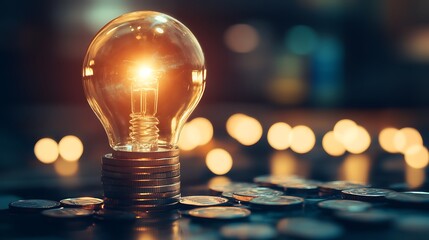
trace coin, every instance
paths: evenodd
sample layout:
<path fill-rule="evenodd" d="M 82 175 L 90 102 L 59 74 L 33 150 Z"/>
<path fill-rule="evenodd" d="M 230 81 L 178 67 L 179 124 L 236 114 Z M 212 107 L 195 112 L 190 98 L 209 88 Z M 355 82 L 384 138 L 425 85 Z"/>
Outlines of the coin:
<path fill-rule="evenodd" d="M 193 209 L 188 212 L 190 216 L 198 218 L 208 219 L 227 220 L 231 220 L 240 219 L 248 217 L 251 213 L 248 209 L 241 208 L 237 207 L 222 207 L 216 206 L 218 207 L 206 207 Z"/>
<path fill-rule="evenodd" d="M 305 218 L 286 218 L 279 221 L 277 225 L 277 229 L 281 235 L 302 239 L 332 239 L 339 238 L 343 233 L 343 229 L 338 225 L 330 222 L 313 219 Z"/>
<path fill-rule="evenodd" d="M 111 205 L 107 204 L 105 205 L 105 209 L 119 210 L 126 211 L 137 211 L 135 212 L 142 211 L 166 211 L 177 208 L 177 202 L 173 203 L 165 204 L 147 204 L 131 205 L 127 206 Z"/>
<path fill-rule="evenodd" d="M 117 186 L 103 184 L 103 188 L 105 192 L 111 192 L 132 193 L 160 193 L 174 191 L 180 190 L 180 182 L 179 182 L 172 184 L 168 185 L 150 186 L 151 187 L 145 186 Z"/>
<path fill-rule="evenodd" d="M 275 187 L 279 184 L 285 182 L 287 182 L 293 180 L 295 181 L 302 180 L 300 177 L 293 175 L 289 176 L 277 175 L 262 175 L 264 176 L 259 176 L 254 178 L 253 181 L 260 186 L 269 187 Z"/>
<path fill-rule="evenodd" d="M 255 198 L 250 201 L 250 206 L 258 208 L 270 209 L 289 208 L 299 208 L 303 206 L 304 200 L 303 198 L 292 196 L 261 196 Z"/>
<path fill-rule="evenodd" d="M 190 207 L 204 207 L 220 205 L 228 203 L 228 199 L 222 197 L 208 196 L 196 195 L 198 196 L 188 196 L 182 197 L 179 201 L 182 205 Z"/>
<path fill-rule="evenodd" d="M 135 180 L 152 179 L 163 179 L 168 178 L 175 177 L 180 175 L 180 170 L 176 170 L 160 173 L 141 173 L 143 172 L 129 174 L 131 173 L 122 173 L 103 170 L 102 171 L 102 177 L 112 178 L 119 179 Z"/>
<path fill-rule="evenodd" d="M 114 210 L 103 209 L 103 210 L 98 211 L 94 214 L 94 218 L 101 221 L 114 222 L 130 222 L 135 221 L 137 216 L 134 213 L 130 212 Z"/>
<path fill-rule="evenodd" d="M 429 207 L 429 194 L 424 194 L 412 192 L 391 192 L 385 197 L 390 204 L 401 207 L 414 208 L 425 208 Z"/>
<path fill-rule="evenodd" d="M 115 199 L 125 199 L 130 200 L 128 199 L 134 200 L 132 199 L 147 198 L 167 198 L 176 196 L 176 195 L 180 194 L 180 190 L 175 190 L 177 191 L 163 192 L 158 192 L 160 193 L 154 192 L 153 193 L 149 192 L 130 193 L 124 192 L 104 192 L 105 197 Z"/>
<path fill-rule="evenodd" d="M 234 182 L 224 185 L 218 185 L 210 186 L 209 188 L 213 193 L 217 194 L 221 194 L 224 192 L 232 192 L 240 190 L 246 188 L 250 188 L 257 187 L 257 185 L 252 183 L 238 182 Z"/>
<path fill-rule="evenodd" d="M 369 185 L 366 185 L 354 183 L 346 181 L 333 181 L 331 182 L 323 183 L 319 185 L 319 188 L 321 195 L 332 194 L 339 194 L 342 192 L 340 191 L 347 190 L 357 188 L 362 188 L 369 187 Z"/>
<path fill-rule="evenodd" d="M 178 202 L 180 198 L 180 194 L 177 195 L 172 197 L 164 198 L 147 198 L 127 199 L 119 199 L 105 198 L 105 203 L 110 205 L 127 206 L 137 205 L 164 204 L 176 203 Z"/>
<path fill-rule="evenodd" d="M 120 180 L 112 178 L 102 177 L 102 180 L 103 184 L 115 186 L 145 186 L 164 185 L 168 185 L 180 182 L 180 176 L 175 176 L 177 177 L 158 179 L 150 179 L 132 180 L 128 180 L 120 179 Z"/>
<path fill-rule="evenodd" d="M 318 207 L 325 210 L 338 211 L 339 211 L 360 212 L 369 209 L 372 205 L 369 203 L 360 201 L 352 200 L 327 200 L 318 203 Z"/>
<path fill-rule="evenodd" d="M 222 234 L 223 239 L 275 239 L 277 235 L 276 230 L 271 226 L 267 224 L 257 223 L 236 223 L 223 226 L 220 230 L 221 236 Z"/>
<path fill-rule="evenodd" d="M 96 209 L 100 209 L 103 203 L 103 200 L 101 199 L 90 197 L 80 197 L 76 198 L 69 198 L 61 200 L 60 203 L 65 207 L 71 207 L 87 209 L 91 210 Z"/>
<path fill-rule="evenodd" d="M 102 164 L 106 165 L 122 167 L 146 167 L 155 166 L 170 165 L 179 163 L 179 157 L 165 158 L 155 159 L 149 158 L 127 159 L 120 159 L 114 158 L 113 159 L 112 154 L 106 154 L 102 159 Z"/>
<path fill-rule="evenodd" d="M 284 182 L 286 183 L 281 183 L 276 186 L 278 186 L 284 189 L 285 192 L 289 194 L 308 195 L 317 194 L 319 189 L 317 184 L 310 182 Z"/>
<path fill-rule="evenodd" d="M 351 199 L 365 201 L 371 201 L 376 202 L 383 201 L 385 200 L 385 196 L 394 191 L 391 190 L 375 188 L 354 188 L 356 189 L 343 190 L 342 193 L 343 198 L 347 199 Z"/>
<path fill-rule="evenodd" d="M 340 211 L 333 215 L 344 223 L 348 224 L 353 227 L 379 227 L 388 225 L 392 223 L 394 219 L 392 215 L 382 211 L 376 211 L 354 212 L 350 212 Z"/>
<path fill-rule="evenodd" d="M 155 173 L 161 173 L 179 170 L 180 168 L 180 163 L 175 163 L 177 164 L 165 165 L 161 166 L 141 167 L 124 167 L 112 166 L 103 164 L 102 166 L 102 170 L 121 173 L 133 173 L 131 174 L 138 173 L 146 173 L 150 174 Z"/>
<path fill-rule="evenodd" d="M 233 193 L 233 198 L 239 201 L 248 202 L 257 197 L 264 196 L 278 196 L 283 195 L 283 192 L 264 187 L 259 187 L 255 188 L 250 188 L 252 189 L 238 191 Z"/>
<path fill-rule="evenodd" d="M 39 199 L 29 199 L 27 200 L 20 200 L 13 202 L 12 202 L 8 205 L 11 210 L 22 212 L 35 212 L 44 210 L 49 209 L 56 208 L 60 206 L 60 203 L 55 201 Z"/>
<path fill-rule="evenodd" d="M 46 216 L 47 217 L 61 219 L 80 219 L 87 218 L 91 217 L 94 213 L 94 211 L 92 210 L 83 209 L 75 208 L 58 208 L 56 209 L 51 209 L 42 211 L 42 215 Z"/>

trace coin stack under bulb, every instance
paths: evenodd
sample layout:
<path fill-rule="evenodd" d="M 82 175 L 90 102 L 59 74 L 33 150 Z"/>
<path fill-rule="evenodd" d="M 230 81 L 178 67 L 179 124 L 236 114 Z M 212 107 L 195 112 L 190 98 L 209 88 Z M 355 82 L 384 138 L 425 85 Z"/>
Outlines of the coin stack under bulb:
<path fill-rule="evenodd" d="M 137 212 L 145 212 L 164 211 L 174 209 L 180 198 L 180 173 L 179 152 L 176 148 L 172 150 L 163 150 L 151 152 L 117 152 L 105 155 L 102 159 L 102 180 L 104 192 L 104 209 L 122 210 Z"/>

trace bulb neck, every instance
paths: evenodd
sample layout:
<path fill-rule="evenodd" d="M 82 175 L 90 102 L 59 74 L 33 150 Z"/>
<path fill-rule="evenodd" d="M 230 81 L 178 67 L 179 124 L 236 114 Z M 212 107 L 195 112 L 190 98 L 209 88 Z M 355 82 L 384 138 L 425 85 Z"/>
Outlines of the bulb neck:
<path fill-rule="evenodd" d="M 159 133 L 158 135 L 159 130 L 157 126 L 159 123 L 158 119 L 155 117 L 141 116 L 143 115 L 134 113 L 130 114 L 131 118 L 130 123 L 131 124 L 130 128 L 130 135 L 132 146 L 132 151 L 140 152 L 144 152 L 155 151 L 158 149 L 158 141 Z"/>

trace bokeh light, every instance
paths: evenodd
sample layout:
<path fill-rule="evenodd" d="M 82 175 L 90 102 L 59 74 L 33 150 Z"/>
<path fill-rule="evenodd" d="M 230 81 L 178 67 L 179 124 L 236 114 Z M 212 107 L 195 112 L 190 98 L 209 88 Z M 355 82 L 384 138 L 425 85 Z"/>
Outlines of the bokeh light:
<path fill-rule="evenodd" d="M 82 144 L 81 140 L 77 137 L 72 135 L 68 135 L 68 136 L 63 137 L 60 141 L 58 145 L 59 153 L 62 158 L 67 161 L 78 161 L 82 155 L 84 150 L 83 144 Z"/>
<path fill-rule="evenodd" d="M 208 185 L 209 187 L 218 186 L 225 186 L 231 183 L 231 179 L 225 176 L 215 176 L 209 180 Z"/>
<path fill-rule="evenodd" d="M 362 153 L 368 149 L 371 143 L 371 137 L 366 129 L 361 126 L 358 126 L 354 128 L 357 130 L 353 140 L 343 143 L 347 151 L 354 154 L 358 154 Z"/>
<path fill-rule="evenodd" d="M 367 184 L 369 180 L 370 162 L 371 162 L 369 156 L 365 154 L 361 154 L 357 155 L 348 155 L 345 159 L 340 169 L 340 179 L 352 182 L 361 183 Z"/>
<path fill-rule="evenodd" d="M 248 116 L 240 113 L 232 115 L 228 120 L 226 124 L 227 130 L 230 136 L 234 138 L 243 145 L 248 146 L 253 145 L 259 141 L 262 136 L 263 132 L 262 126 L 259 121 L 254 118 Z"/>
<path fill-rule="evenodd" d="M 357 133 L 358 135 L 357 124 L 353 120 L 347 119 L 342 119 L 336 123 L 333 129 L 334 134 L 337 139 L 338 140 L 345 145 L 349 143 L 353 142 L 356 137 Z"/>
<path fill-rule="evenodd" d="M 378 138 L 381 148 L 390 153 L 397 153 L 398 151 L 399 150 L 395 147 L 394 138 L 395 136 L 398 131 L 398 129 L 389 127 L 390 128 L 384 128 L 379 134 L 379 138 Z"/>
<path fill-rule="evenodd" d="M 34 147 L 34 153 L 36 157 L 39 161 L 43 163 L 48 164 L 55 162 L 58 158 L 59 154 L 58 145 L 56 141 L 50 138 L 43 138 L 38 141 L 37 142 Z"/>
<path fill-rule="evenodd" d="M 426 174 L 425 169 L 422 168 L 418 169 L 411 167 L 407 165 L 405 168 L 405 176 L 406 182 L 409 188 L 414 189 L 421 187 L 424 183 L 426 178 Z"/>
<path fill-rule="evenodd" d="M 199 135 L 198 128 L 190 122 L 186 123 L 182 129 L 179 140 L 178 145 L 181 150 L 188 151 L 192 150 L 198 146 L 199 144 Z"/>
<path fill-rule="evenodd" d="M 205 118 L 199 117 L 194 119 L 191 122 L 194 126 L 197 130 L 198 128 L 199 135 L 198 137 L 199 141 L 198 145 L 204 145 L 210 142 L 213 137 L 213 131 L 214 133 L 213 126 L 209 120 Z"/>
<path fill-rule="evenodd" d="M 334 156 L 340 156 L 344 154 L 346 150 L 344 146 L 335 136 L 333 131 L 328 131 L 324 136 L 322 140 L 322 144 L 323 148 L 329 155 Z"/>
<path fill-rule="evenodd" d="M 280 122 L 273 124 L 269 129 L 267 135 L 267 140 L 271 147 L 277 150 L 284 150 L 290 147 L 290 141 L 289 136 L 291 132 L 292 128 L 287 124 L 282 122 Z"/>
<path fill-rule="evenodd" d="M 314 132 L 308 127 L 303 125 L 299 125 L 294 127 L 291 131 L 290 136 L 291 149 L 297 153 L 306 153 L 308 152 L 314 147 L 316 140 Z"/>
<path fill-rule="evenodd" d="M 419 131 L 413 128 L 407 127 L 408 128 L 403 128 L 396 132 L 395 136 L 394 137 L 394 143 L 395 147 L 399 152 L 404 153 L 406 152 L 409 147 L 416 145 L 423 145 L 423 141 L 422 137 L 419 132 Z"/>
<path fill-rule="evenodd" d="M 66 177 L 72 176 L 76 174 L 77 173 L 79 169 L 79 165 L 78 162 L 65 161 L 62 159 L 60 159 L 54 163 L 54 168 L 56 173 L 61 176 Z"/>
<path fill-rule="evenodd" d="M 287 176 L 296 174 L 298 166 L 297 160 L 295 156 L 289 152 L 276 152 L 271 156 L 270 161 L 270 175 Z"/>
<path fill-rule="evenodd" d="M 427 148 L 421 145 L 413 145 L 406 150 L 405 155 L 405 160 L 408 166 L 418 169 L 424 168 L 428 165 L 429 161 L 429 154 Z"/>
<path fill-rule="evenodd" d="M 226 44 L 230 50 L 239 53 L 247 53 L 253 51 L 259 44 L 260 39 L 259 35 L 257 31 L 253 26 L 246 24 L 237 24 L 228 28 L 225 33 L 224 39 Z"/>
<path fill-rule="evenodd" d="M 233 160 L 230 154 L 225 150 L 220 148 L 217 148 L 212 150 L 207 154 L 206 159 L 206 164 L 209 170 L 215 174 L 218 175 L 223 175 L 227 173 L 231 170 L 233 164 Z"/>

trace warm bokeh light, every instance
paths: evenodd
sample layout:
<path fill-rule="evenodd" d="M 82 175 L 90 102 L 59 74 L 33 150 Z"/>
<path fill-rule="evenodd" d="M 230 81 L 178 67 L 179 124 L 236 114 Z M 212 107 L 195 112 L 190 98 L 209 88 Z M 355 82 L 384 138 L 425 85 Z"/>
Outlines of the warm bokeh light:
<path fill-rule="evenodd" d="M 405 168 L 405 177 L 407 185 L 412 189 L 414 189 L 420 187 L 424 184 L 426 178 L 426 174 L 425 169 L 418 169 L 411 167 L 407 165 Z"/>
<path fill-rule="evenodd" d="M 227 173 L 231 170 L 233 163 L 232 157 L 231 156 L 227 151 L 223 149 L 218 148 L 212 150 L 207 154 L 206 159 L 206 164 L 210 171 L 217 175 L 223 175 Z"/>
<path fill-rule="evenodd" d="M 78 172 L 79 166 L 78 162 L 75 162 L 65 161 L 61 159 L 54 163 L 54 168 L 56 173 L 61 176 L 66 177 L 72 176 L 76 174 Z"/>
<path fill-rule="evenodd" d="M 248 116 L 240 113 L 232 115 L 228 120 L 226 126 L 227 130 L 231 137 L 235 138 L 237 141 L 246 146 L 252 145 L 258 142 L 262 136 L 263 132 L 262 126 L 259 121 L 254 118 Z"/>
<path fill-rule="evenodd" d="M 50 138 L 43 138 L 38 141 L 37 142 L 34 147 L 34 153 L 37 159 L 41 162 L 47 164 L 52 163 L 56 161 L 59 155 L 58 145 L 56 141 Z"/>
<path fill-rule="evenodd" d="M 258 46 L 260 39 L 259 35 L 257 31 L 253 26 L 246 24 L 237 24 L 228 28 L 225 34 L 224 40 L 226 44 L 230 50 L 239 53 L 247 53 L 252 51 Z"/>
<path fill-rule="evenodd" d="M 368 149 L 371 143 L 371 137 L 366 129 L 361 126 L 358 126 L 354 128 L 357 130 L 353 140 L 349 139 L 353 141 L 348 141 L 343 143 L 347 151 L 354 154 L 358 154 L 362 153 Z"/>
<path fill-rule="evenodd" d="M 398 131 L 398 129 L 389 127 L 390 128 L 385 128 L 380 132 L 378 140 L 381 147 L 386 151 L 390 153 L 396 153 L 399 151 L 398 150 L 395 146 L 394 142 L 394 138 L 396 134 Z"/>
<path fill-rule="evenodd" d="M 231 179 L 225 176 L 215 176 L 209 180 L 208 185 L 209 187 L 216 186 L 225 186 L 231 183 Z"/>
<path fill-rule="evenodd" d="M 322 140 L 322 144 L 323 148 L 329 155 L 334 156 L 340 156 L 344 154 L 346 150 L 344 146 L 335 136 L 333 131 L 328 131 L 324 136 Z"/>
<path fill-rule="evenodd" d="M 308 127 L 303 125 L 298 125 L 300 126 L 296 126 L 291 130 L 290 137 L 289 135 L 291 145 L 291 149 L 297 153 L 306 153 L 308 152 L 314 147 L 316 140 L 314 132 Z"/>
<path fill-rule="evenodd" d="M 188 151 L 192 150 L 198 146 L 199 144 L 199 135 L 198 128 L 190 122 L 186 123 L 182 129 L 179 140 L 178 145 L 181 150 Z"/>
<path fill-rule="evenodd" d="M 340 179 L 352 182 L 360 183 L 364 183 L 364 184 L 368 183 L 369 179 L 370 163 L 371 162 L 369 156 L 364 154 L 360 154 L 358 155 L 348 155 L 344 160 L 340 169 Z"/>
<path fill-rule="evenodd" d="M 271 156 L 270 161 L 270 174 L 272 175 L 287 176 L 296 174 L 298 166 L 296 157 L 292 154 L 289 152 L 276 152 Z"/>
<path fill-rule="evenodd" d="M 403 128 L 396 132 L 396 133 L 394 137 L 394 143 L 395 147 L 399 152 L 404 153 L 406 152 L 408 148 L 414 145 L 423 145 L 423 142 L 422 137 L 418 131 L 418 130 L 408 127 L 407 128 Z"/>
<path fill-rule="evenodd" d="M 273 124 L 268 131 L 267 135 L 267 139 L 270 146 L 277 150 L 283 150 L 287 149 L 290 145 L 289 136 L 291 132 L 292 128 L 287 124 L 282 122 L 278 122 L 278 123 Z"/>
<path fill-rule="evenodd" d="M 69 161 L 78 161 L 82 155 L 84 149 L 83 145 L 81 141 L 78 137 L 72 135 L 68 135 L 68 136 L 63 137 L 60 141 L 58 145 L 60 157 L 61 156 L 64 160 Z"/>
<path fill-rule="evenodd" d="M 210 142 L 213 137 L 213 131 L 214 133 L 213 126 L 209 120 L 205 118 L 199 117 L 194 119 L 191 122 L 191 124 L 195 125 L 193 126 L 198 129 L 199 135 L 198 137 L 199 141 L 198 145 L 204 145 Z"/>
<path fill-rule="evenodd" d="M 336 123 L 333 129 L 334 134 L 337 139 L 346 146 L 349 143 L 353 142 L 356 137 L 357 133 L 358 135 L 357 124 L 353 120 L 347 119 L 342 119 Z"/>
<path fill-rule="evenodd" d="M 418 169 L 424 168 L 428 165 L 429 161 L 429 154 L 427 148 L 421 145 L 413 145 L 406 150 L 405 155 L 405 160 L 408 166 Z"/>

